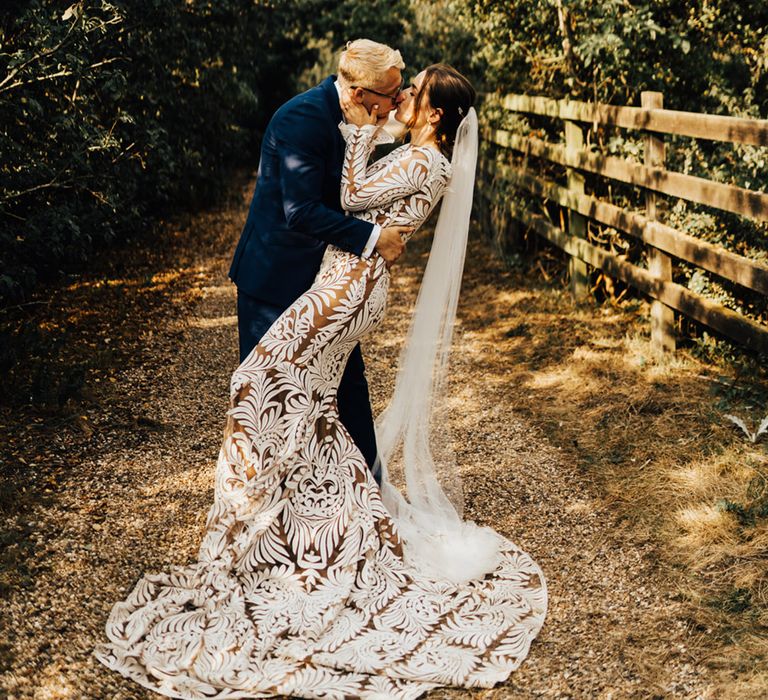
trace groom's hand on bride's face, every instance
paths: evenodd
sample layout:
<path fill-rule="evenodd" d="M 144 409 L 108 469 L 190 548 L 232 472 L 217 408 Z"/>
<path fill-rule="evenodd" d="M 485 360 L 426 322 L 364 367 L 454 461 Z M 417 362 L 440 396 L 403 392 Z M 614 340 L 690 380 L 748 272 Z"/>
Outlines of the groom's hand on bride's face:
<path fill-rule="evenodd" d="M 361 88 L 349 89 L 342 92 L 340 103 L 346 122 L 358 126 L 363 126 L 369 124 L 376 124 L 381 122 L 381 117 L 379 114 L 379 104 L 374 104 L 369 110 L 363 101 L 364 94 Z"/>
<path fill-rule="evenodd" d="M 375 249 L 384 260 L 389 268 L 401 255 L 405 249 L 404 237 L 411 233 L 415 228 L 411 226 L 391 226 L 382 229 L 375 247 Z"/>

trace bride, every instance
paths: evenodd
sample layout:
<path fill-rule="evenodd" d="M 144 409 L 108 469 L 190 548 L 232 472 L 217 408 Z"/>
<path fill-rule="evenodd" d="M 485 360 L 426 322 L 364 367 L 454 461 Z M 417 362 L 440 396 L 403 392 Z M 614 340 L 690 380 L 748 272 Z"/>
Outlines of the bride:
<path fill-rule="evenodd" d="M 294 301 L 232 375 L 227 427 L 216 470 L 215 496 L 196 563 L 159 574 L 144 575 L 124 602 L 115 604 L 105 629 L 110 640 L 96 649 L 96 657 L 108 667 L 168 697 L 193 699 L 289 696 L 308 698 L 414 698 L 439 685 L 490 687 L 508 677 L 522 662 L 545 617 L 547 595 L 543 573 L 531 558 L 497 532 L 463 521 L 448 483 L 456 483 L 448 467 L 434 458 L 427 431 L 434 398 L 441 390 L 464 257 L 477 151 L 477 126 L 472 85 L 453 68 L 439 63 L 421 71 L 406 91 L 395 116 L 410 131 L 410 142 L 368 166 L 374 145 L 385 138 L 373 114 L 341 97 L 347 123 L 339 124 L 346 142 L 342 187 L 343 208 L 364 220 L 385 225 L 421 225 L 445 193 L 429 260 L 392 401 L 376 426 L 384 474 L 381 490 L 338 416 L 336 392 L 347 358 L 359 339 L 380 324 L 386 304 L 390 270 L 380 256 L 363 259 L 330 245 L 311 289 Z M 392 484 L 385 467 L 399 455 L 405 476 L 405 495 Z"/>

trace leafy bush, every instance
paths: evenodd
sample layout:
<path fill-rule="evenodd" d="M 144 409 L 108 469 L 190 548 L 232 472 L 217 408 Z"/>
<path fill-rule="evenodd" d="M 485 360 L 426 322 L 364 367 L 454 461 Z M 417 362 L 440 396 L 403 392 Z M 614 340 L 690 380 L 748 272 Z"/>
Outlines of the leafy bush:
<path fill-rule="evenodd" d="M 465 0 L 474 36 L 479 37 L 473 56 L 473 70 L 489 93 L 517 92 L 622 105 L 639 105 L 642 90 L 663 92 L 665 108 L 756 118 L 768 117 L 768 4 L 752 0 L 743 3 L 665 0 L 652 3 L 621 0 L 552 0 L 546 3 L 524 0 L 512 4 L 498 0 Z M 693 175 L 764 191 L 768 149 L 668 136 L 668 168 Z M 659 206 L 662 219 L 690 234 L 756 260 L 766 260 L 768 253 L 767 225 L 691 203 L 660 199 Z M 768 319 L 768 300 L 684 263 L 675 263 L 675 280 L 763 323 Z M 635 131 L 601 128 L 589 131 L 587 142 L 597 151 L 642 160 L 643 144 Z M 483 119 L 518 132 L 539 131 L 538 137 L 562 142 L 562 125 L 554 120 L 528 115 L 521 128 L 490 107 L 484 111 Z M 587 191 L 630 209 L 644 208 L 641 190 L 587 177 Z M 602 245 L 624 253 L 634 264 L 645 265 L 643 248 L 619 232 L 591 223 L 589 235 Z M 546 168 L 551 178 L 563 180 L 565 172 L 541 161 L 530 164 L 534 168 Z M 501 196 L 508 200 L 529 199 L 520 191 L 509 185 Z M 484 158 L 509 161 L 512 156 L 507 150 L 497 155 L 491 149 Z M 615 291 L 624 293 L 624 285 L 618 284 Z M 698 331 L 685 322 L 686 330 Z M 551 212 L 557 222 L 559 212 Z"/>
<path fill-rule="evenodd" d="M 81 1 L 64 10 L 58 2 L 33 0 L 7 4 L 0 23 L 0 175 L 3 185 L 0 195 L 0 299 L 17 299 L 35 286 L 38 279 L 87 261 L 94 252 L 120 239 L 148 229 L 150 221 L 174 208 L 204 205 L 222 192 L 229 167 L 243 159 L 256 161 L 259 129 L 277 105 L 292 93 L 294 76 L 315 58 L 303 40 L 314 3 L 231 0 L 149 0 L 144 3 Z"/>

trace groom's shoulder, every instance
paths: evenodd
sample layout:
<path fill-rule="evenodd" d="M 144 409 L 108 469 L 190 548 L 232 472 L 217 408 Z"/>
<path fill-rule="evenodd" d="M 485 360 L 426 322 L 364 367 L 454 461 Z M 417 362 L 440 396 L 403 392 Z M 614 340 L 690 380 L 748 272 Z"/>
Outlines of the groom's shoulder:
<path fill-rule="evenodd" d="M 332 79 L 326 79 L 322 83 L 294 96 L 282 105 L 273 116 L 273 122 L 278 124 L 292 121 L 295 117 L 304 118 L 310 116 L 317 118 L 331 118 L 329 106 L 329 88 L 335 90 Z"/>

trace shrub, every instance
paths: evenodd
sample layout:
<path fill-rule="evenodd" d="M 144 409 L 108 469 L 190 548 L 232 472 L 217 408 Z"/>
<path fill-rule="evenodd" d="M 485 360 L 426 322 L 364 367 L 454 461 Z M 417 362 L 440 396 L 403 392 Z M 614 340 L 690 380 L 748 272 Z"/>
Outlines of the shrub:
<path fill-rule="evenodd" d="M 174 208 L 205 205 L 223 191 L 227 170 L 239 160 L 256 161 L 259 129 L 274 108 L 292 92 L 292 79 L 315 55 L 303 45 L 309 2 L 276 3 L 230 0 L 119 2 L 78 2 L 62 12 L 60 3 L 35 0 L 9 4 L 0 21 L 0 175 L 3 185 L 0 195 L 0 299 L 18 299 L 31 290 L 39 279 L 87 261 L 93 253 L 122 238 L 147 230 L 152 220 Z"/>

